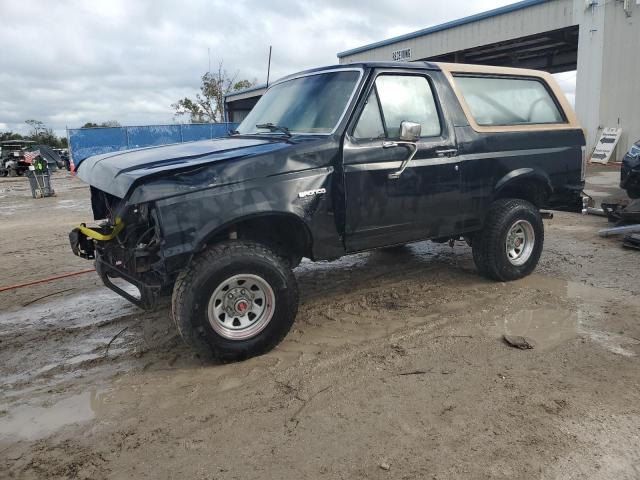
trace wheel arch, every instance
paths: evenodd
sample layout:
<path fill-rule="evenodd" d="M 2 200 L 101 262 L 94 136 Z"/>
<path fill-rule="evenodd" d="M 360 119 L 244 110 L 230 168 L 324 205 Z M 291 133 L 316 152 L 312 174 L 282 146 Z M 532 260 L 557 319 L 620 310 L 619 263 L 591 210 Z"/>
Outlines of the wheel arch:
<path fill-rule="evenodd" d="M 199 252 L 214 243 L 230 239 L 248 239 L 268 245 L 280 252 L 289 256 L 311 257 L 313 243 L 311 231 L 303 219 L 293 213 L 284 211 L 266 211 L 264 212 L 255 212 L 234 218 L 202 233 L 195 246 L 194 251 Z"/>
<path fill-rule="evenodd" d="M 518 198 L 529 201 L 539 208 L 545 205 L 553 190 L 550 178 L 546 172 L 532 168 L 520 168 L 507 173 L 496 183 L 493 194 L 493 200 L 505 198 Z"/>

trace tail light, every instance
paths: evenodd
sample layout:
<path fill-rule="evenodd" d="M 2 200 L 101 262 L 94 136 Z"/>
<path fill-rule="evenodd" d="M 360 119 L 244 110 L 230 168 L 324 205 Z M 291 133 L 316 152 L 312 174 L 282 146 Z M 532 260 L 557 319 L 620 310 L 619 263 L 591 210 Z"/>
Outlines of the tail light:
<path fill-rule="evenodd" d="M 585 181 L 586 175 L 586 146 L 582 146 L 581 149 L 581 157 L 582 155 L 581 162 L 581 181 Z"/>

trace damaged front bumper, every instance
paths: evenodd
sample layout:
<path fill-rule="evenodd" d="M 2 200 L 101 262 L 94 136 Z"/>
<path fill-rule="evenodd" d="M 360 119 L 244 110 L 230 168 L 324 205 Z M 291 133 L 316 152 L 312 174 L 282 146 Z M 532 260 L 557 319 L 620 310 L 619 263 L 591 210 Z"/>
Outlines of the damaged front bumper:
<path fill-rule="evenodd" d="M 156 306 L 159 295 L 162 288 L 160 284 L 156 285 L 146 283 L 139 278 L 133 276 L 124 270 L 116 266 L 109 263 L 98 255 L 95 264 L 97 272 L 105 286 L 142 309 L 147 310 L 151 310 Z M 113 278 L 120 278 L 134 287 L 138 290 L 138 296 L 113 283 Z"/>
<path fill-rule="evenodd" d="M 90 228 L 83 224 L 73 229 L 68 235 L 73 253 L 79 257 L 95 261 L 95 268 L 105 286 L 142 309 L 149 310 L 155 307 L 162 288 L 162 282 L 152 280 L 153 275 L 148 274 L 148 268 L 142 269 L 136 266 L 139 264 L 136 249 L 128 250 L 115 240 L 124 228 L 124 223 L 117 219 L 114 226 L 105 225 L 95 228 Z M 120 279 L 136 289 L 137 293 L 126 287 L 115 284 L 113 279 Z M 148 253 L 143 256 L 148 257 Z"/>

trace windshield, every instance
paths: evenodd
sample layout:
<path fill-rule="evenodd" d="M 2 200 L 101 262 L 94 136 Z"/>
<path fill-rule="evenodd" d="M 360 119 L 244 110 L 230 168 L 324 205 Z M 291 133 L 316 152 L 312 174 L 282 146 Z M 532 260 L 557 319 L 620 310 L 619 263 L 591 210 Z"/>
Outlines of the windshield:
<path fill-rule="evenodd" d="M 278 84 L 270 88 L 254 107 L 237 129 L 239 134 L 264 133 L 282 134 L 282 127 L 292 133 L 312 133 L 327 134 L 332 132 L 341 118 L 351 96 L 355 88 L 360 75 L 360 71 L 337 71 L 295 78 Z"/>

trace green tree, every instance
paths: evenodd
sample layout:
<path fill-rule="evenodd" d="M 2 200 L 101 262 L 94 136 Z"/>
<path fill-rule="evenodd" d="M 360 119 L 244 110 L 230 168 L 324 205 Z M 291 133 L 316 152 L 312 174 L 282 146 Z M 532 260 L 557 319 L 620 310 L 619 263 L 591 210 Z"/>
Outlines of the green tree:
<path fill-rule="evenodd" d="M 51 128 L 46 127 L 42 121 L 32 119 L 24 121 L 31 127 L 28 137 L 29 138 L 39 144 L 47 145 L 56 148 L 60 146 L 60 141 Z"/>
<path fill-rule="evenodd" d="M 5 132 L 0 132 L 0 141 L 13 140 L 19 140 L 25 138 L 20 134 L 15 132 L 9 131 Z"/>
<path fill-rule="evenodd" d="M 100 124 L 92 122 L 88 122 L 84 124 L 81 128 L 99 128 L 101 127 L 106 128 L 119 127 L 122 125 L 117 121 L 113 120 L 109 120 L 101 123 Z"/>
<path fill-rule="evenodd" d="M 220 122 L 224 120 L 223 116 L 224 108 L 224 98 L 227 94 L 253 86 L 257 82 L 246 80 L 237 80 L 237 72 L 234 76 L 229 76 L 223 66 L 221 61 L 216 72 L 206 72 L 201 78 L 200 94 L 199 92 L 194 99 L 186 97 L 171 105 L 177 119 L 187 116 L 190 122 L 195 123 Z"/>

